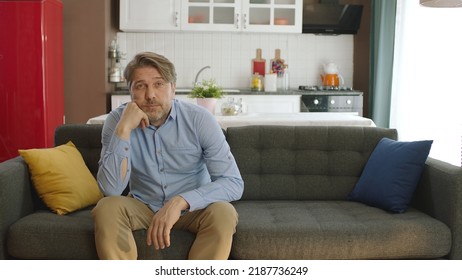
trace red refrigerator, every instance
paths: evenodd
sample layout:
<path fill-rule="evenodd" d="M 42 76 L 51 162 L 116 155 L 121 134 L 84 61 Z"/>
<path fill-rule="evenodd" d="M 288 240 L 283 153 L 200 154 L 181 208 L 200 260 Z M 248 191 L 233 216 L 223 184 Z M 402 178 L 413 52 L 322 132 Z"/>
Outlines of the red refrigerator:
<path fill-rule="evenodd" d="M 64 123 L 64 95 L 63 72 L 63 5 L 61 1 L 55 0 L 46 0 L 8 1 L 0 0 L 0 162 L 18 156 L 18 149 L 53 147 L 54 132 L 55 128 Z"/>

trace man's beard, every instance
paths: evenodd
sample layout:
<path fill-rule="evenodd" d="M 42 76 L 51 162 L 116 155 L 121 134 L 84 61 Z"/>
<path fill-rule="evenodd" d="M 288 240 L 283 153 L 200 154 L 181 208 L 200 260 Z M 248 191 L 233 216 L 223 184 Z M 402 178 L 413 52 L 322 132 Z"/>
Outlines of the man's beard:
<path fill-rule="evenodd" d="M 151 112 L 146 115 L 148 115 L 149 123 L 153 125 L 159 121 L 162 120 L 165 115 L 165 113 L 162 109 L 162 111 Z"/>
<path fill-rule="evenodd" d="M 155 104 L 160 106 L 154 110 L 144 111 L 148 117 L 150 124 L 153 125 L 165 119 L 170 110 L 166 110 L 164 105 L 158 104 L 154 102 L 150 102 L 147 104 L 151 105 Z"/>
<path fill-rule="evenodd" d="M 144 111 L 148 117 L 150 124 L 153 124 L 157 122 L 162 119 L 162 118 L 165 114 L 164 115 L 164 111 L 162 107 L 158 107 L 159 110 L 156 110 Z"/>

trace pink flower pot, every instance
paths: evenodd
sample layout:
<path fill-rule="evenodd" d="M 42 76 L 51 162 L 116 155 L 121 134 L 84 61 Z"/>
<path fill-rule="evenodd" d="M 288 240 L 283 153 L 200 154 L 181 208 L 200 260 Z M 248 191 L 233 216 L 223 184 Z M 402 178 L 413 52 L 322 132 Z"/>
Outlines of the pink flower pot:
<path fill-rule="evenodd" d="M 217 101 L 217 99 L 215 98 L 198 98 L 196 99 L 198 105 L 203 107 L 207 109 L 208 111 L 214 115 L 215 113 L 215 109 Z"/>

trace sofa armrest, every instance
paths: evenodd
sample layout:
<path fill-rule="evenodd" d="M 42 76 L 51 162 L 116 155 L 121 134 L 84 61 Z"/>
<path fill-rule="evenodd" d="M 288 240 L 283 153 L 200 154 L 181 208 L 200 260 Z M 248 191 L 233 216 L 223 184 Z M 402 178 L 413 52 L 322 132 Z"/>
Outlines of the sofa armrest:
<path fill-rule="evenodd" d="M 452 239 L 452 246 L 448 258 L 453 259 L 462 259 L 462 168 L 450 164 L 436 159 L 428 158 L 423 174 L 415 193 L 412 205 L 416 208 L 424 212 L 445 223 L 451 229 Z"/>
<path fill-rule="evenodd" d="M 9 226 L 22 217 L 33 212 L 34 210 L 34 203 L 30 178 L 27 165 L 21 156 L 0 163 L 0 237 L 1 241 L 0 246 L 0 259 L 6 259 L 7 257 L 6 238 Z"/>

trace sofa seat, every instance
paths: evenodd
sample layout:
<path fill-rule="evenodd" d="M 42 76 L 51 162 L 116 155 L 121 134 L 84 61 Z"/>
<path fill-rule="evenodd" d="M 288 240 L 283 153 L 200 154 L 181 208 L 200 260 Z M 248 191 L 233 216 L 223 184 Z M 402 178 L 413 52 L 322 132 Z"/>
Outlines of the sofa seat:
<path fill-rule="evenodd" d="M 9 255 L 17 259 L 80 259 L 85 260 L 98 259 L 94 239 L 94 223 L 91 214 L 91 208 L 77 211 L 64 216 L 57 215 L 49 211 L 43 210 L 35 212 L 22 218 L 13 224 L 8 231 L 7 240 L 8 251 Z M 154 250 L 152 246 L 146 246 L 146 230 L 139 230 L 134 232 L 135 240 L 137 244 L 139 259 L 186 259 L 191 245 L 194 239 L 194 234 L 184 231 L 173 230 L 171 236 L 171 247 L 161 251 Z"/>
<path fill-rule="evenodd" d="M 346 201 L 287 201 L 238 201 L 233 203 L 239 214 L 239 221 L 230 258 L 235 259 L 367 259 L 440 258 L 448 254 L 451 244 L 451 234 L 449 228 L 441 222 L 413 208 L 402 214 L 391 214 L 382 210 L 359 203 Z M 9 229 L 7 241 L 9 254 L 13 257 L 19 259 L 97 259 L 94 237 L 94 227 L 90 209 L 85 209 L 62 216 L 43 210 L 28 215 L 15 222 Z M 186 259 L 191 245 L 195 235 L 185 231 L 172 231 L 172 246 L 166 250 L 158 251 L 145 245 L 146 230 L 139 230 L 134 232 L 140 259 Z"/>
<path fill-rule="evenodd" d="M 412 208 L 402 214 L 392 214 L 385 211 L 356 202 L 346 201 L 239 201 L 234 204 L 239 214 L 239 222 L 234 239 L 231 256 L 235 259 L 404 259 L 438 258 L 443 257 L 449 253 L 451 246 L 451 231 L 444 223 Z"/>

